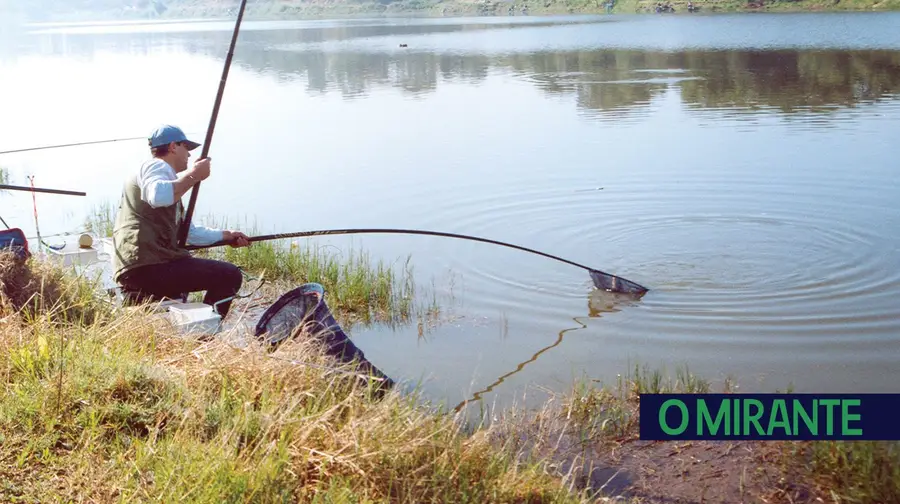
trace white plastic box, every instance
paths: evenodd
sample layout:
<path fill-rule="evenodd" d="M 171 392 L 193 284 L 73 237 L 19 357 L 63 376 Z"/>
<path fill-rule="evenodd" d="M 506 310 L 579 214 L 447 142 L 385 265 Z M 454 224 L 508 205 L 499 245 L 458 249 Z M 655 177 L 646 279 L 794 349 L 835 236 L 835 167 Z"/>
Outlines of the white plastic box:
<path fill-rule="evenodd" d="M 60 263 L 64 266 L 78 265 L 83 266 L 95 263 L 99 260 L 98 251 L 96 247 L 82 248 L 76 243 L 67 242 L 62 249 L 58 250 L 45 246 L 43 248 L 48 257 Z"/>
<path fill-rule="evenodd" d="M 183 333 L 199 333 L 211 335 L 215 334 L 219 329 L 221 321 L 221 316 L 217 313 L 213 311 L 213 307 L 204 303 L 173 303 L 168 306 L 167 318 Z"/>

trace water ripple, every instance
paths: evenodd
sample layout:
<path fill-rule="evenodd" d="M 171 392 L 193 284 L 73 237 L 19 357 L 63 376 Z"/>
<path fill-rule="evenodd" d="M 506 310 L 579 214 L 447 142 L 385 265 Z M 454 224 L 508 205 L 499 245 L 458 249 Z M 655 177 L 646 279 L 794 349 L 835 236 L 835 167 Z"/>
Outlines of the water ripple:
<path fill-rule="evenodd" d="M 528 234 L 550 244 L 563 244 L 567 250 L 592 251 L 596 256 L 612 259 L 611 269 L 625 262 L 617 258 L 627 255 L 631 270 L 640 270 L 640 278 L 628 278 L 652 285 L 651 293 L 644 299 L 641 323 L 651 338 L 670 338 L 673 334 L 688 333 L 687 338 L 715 339 L 727 332 L 738 340 L 791 335 L 816 340 L 856 332 L 880 339 L 900 330 L 900 307 L 892 299 L 900 289 L 900 271 L 896 267 L 900 254 L 875 220 L 861 227 L 854 213 L 870 211 L 900 223 L 897 209 L 877 199 L 855 204 L 851 213 L 839 197 L 828 199 L 827 195 L 854 189 L 839 177 L 806 181 L 807 192 L 799 194 L 793 181 L 775 181 L 749 177 L 745 180 L 708 181 L 669 185 L 663 190 L 651 183 L 634 180 L 616 187 L 556 190 L 542 189 L 523 181 L 520 189 L 498 197 L 472 196 L 435 217 L 435 227 L 453 226 L 485 237 L 512 232 L 500 223 L 527 222 Z M 473 294 L 487 297 L 498 289 L 522 289 L 569 298 L 578 296 L 582 286 L 546 272 L 524 275 L 490 262 L 458 265 L 464 276 L 471 276 L 480 287 Z M 525 234 L 517 242 L 529 241 Z M 739 186 L 740 192 L 727 190 Z"/>

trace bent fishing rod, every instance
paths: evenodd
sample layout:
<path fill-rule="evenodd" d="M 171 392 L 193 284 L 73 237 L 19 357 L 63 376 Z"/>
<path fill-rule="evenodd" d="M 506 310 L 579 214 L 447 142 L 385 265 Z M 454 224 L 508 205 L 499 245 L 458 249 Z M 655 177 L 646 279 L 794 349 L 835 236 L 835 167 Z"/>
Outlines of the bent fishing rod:
<path fill-rule="evenodd" d="M 203 145 L 200 160 L 207 157 L 217 119 L 218 113 L 230 67 L 237 39 L 247 0 L 242 0 L 236 22 L 223 70 L 209 125 Z M 184 220 L 178 232 L 178 246 L 183 248 L 186 244 L 188 234 L 201 182 L 198 181 L 192 188 L 191 195 Z"/>
<path fill-rule="evenodd" d="M 479 237 L 452 233 L 425 230 L 360 228 L 354 229 L 321 230 L 263 235 L 249 238 L 250 243 L 256 242 L 292 238 L 329 235 L 378 233 L 383 234 L 408 234 L 446 237 L 470 240 L 503 246 L 539 255 L 581 268 L 588 271 L 595 287 L 599 289 L 620 293 L 642 296 L 649 290 L 645 287 L 629 280 L 556 256 L 517 245 Z M 206 245 L 193 245 L 182 247 L 190 250 L 194 250 L 217 247 L 232 244 L 228 241 L 221 241 Z"/>

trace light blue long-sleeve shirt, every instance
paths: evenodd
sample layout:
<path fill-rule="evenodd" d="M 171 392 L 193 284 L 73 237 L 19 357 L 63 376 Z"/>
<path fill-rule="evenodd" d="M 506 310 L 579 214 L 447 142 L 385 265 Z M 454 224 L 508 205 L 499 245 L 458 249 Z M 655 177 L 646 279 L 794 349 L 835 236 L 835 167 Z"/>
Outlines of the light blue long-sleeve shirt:
<path fill-rule="evenodd" d="M 141 199 L 154 208 L 165 207 L 175 204 L 174 183 L 177 179 L 174 169 L 162 159 L 154 158 L 145 162 L 141 167 L 137 181 L 141 191 Z M 192 245 L 206 245 L 214 243 L 223 239 L 223 230 L 194 225 L 192 221 L 189 229 L 187 242 Z"/>

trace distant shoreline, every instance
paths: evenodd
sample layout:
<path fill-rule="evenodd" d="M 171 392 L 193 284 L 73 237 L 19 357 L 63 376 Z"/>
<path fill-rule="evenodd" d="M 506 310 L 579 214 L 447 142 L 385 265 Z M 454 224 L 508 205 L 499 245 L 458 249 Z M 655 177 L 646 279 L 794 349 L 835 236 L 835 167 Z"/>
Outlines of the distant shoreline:
<path fill-rule="evenodd" d="M 607 0 L 538 0 L 466 1 L 402 0 L 390 3 L 369 2 L 365 3 L 327 3 L 316 0 L 299 2 L 301 1 L 261 4 L 256 2 L 247 5 L 244 20 L 263 20 L 346 19 L 395 16 L 432 18 L 468 16 L 479 17 L 517 17 L 559 15 L 638 14 L 677 15 L 699 15 L 705 13 L 774 12 L 792 13 L 807 12 L 883 12 L 900 11 L 900 0 L 750 0 L 697 0 L 693 2 L 697 13 L 688 13 L 688 0 L 673 0 L 658 2 L 673 7 L 675 12 L 655 13 L 656 0 L 614 0 L 611 9 L 607 9 Z M 29 18 L 20 13 L 19 18 L 26 23 L 137 21 L 218 20 L 234 20 L 237 10 L 231 2 L 227 8 L 212 0 L 180 6 L 178 1 L 169 1 L 174 4 L 159 12 L 151 7 L 142 9 L 60 12 L 42 19 Z"/>

